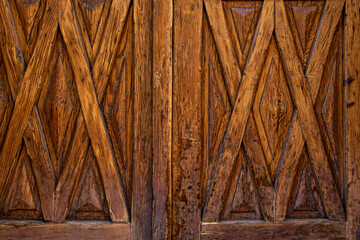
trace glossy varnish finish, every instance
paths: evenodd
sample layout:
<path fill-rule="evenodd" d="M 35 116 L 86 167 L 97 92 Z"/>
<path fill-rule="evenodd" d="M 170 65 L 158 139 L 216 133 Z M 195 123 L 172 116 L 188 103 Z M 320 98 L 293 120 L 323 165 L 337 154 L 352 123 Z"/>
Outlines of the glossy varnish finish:
<path fill-rule="evenodd" d="M 0 0 L 0 239 L 171 239 L 360 239 L 360 226 L 359 129 L 359 53 L 360 6 L 357 0 L 178 0 L 174 1 L 128 0 Z"/>

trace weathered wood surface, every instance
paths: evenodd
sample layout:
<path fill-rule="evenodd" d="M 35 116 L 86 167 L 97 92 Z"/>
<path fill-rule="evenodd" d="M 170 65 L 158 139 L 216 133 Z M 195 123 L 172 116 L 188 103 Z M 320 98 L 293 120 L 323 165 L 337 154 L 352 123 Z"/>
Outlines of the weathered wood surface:
<path fill-rule="evenodd" d="M 282 222 L 270 223 L 260 222 L 226 223 L 202 224 L 202 233 L 201 235 L 202 239 L 269 239 L 303 239 L 346 239 L 346 226 L 345 222 L 327 221 L 290 221 L 288 222 Z"/>
<path fill-rule="evenodd" d="M 173 239 L 200 239 L 200 188 L 201 146 L 200 138 L 201 134 L 201 124 L 200 120 L 201 104 L 201 44 L 203 12 L 203 4 L 201 0 L 181 0 L 174 2 L 173 69 L 173 103 L 172 158 L 172 203 L 173 208 L 172 225 L 172 233 Z"/>
<path fill-rule="evenodd" d="M 0 238 L 9 240 L 26 239 L 42 239 L 46 240 L 59 239 L 79 240 L 92 239 L 102 239 L 106 240 L 123 239 L 129 239 L 130 233 L 130 224 L 113 224 L 109 222 L 66 222 L 63 224 L 58 224 L 35 222 L 25 222 L 19 221 L 15 222 L 3 221 L 0 224 Z"/>
<path fill-rule="evenodd" d="M 132 239 L 150 239 L 152 231 L 152 146 L 153 137 L 152 132 L 153 123 L 152 112 L 152 59 L 152 45 L 153 41 L 152 26 L 153 2 L 150 0 L 136 0 L 133 2 L 134 12 L 134 90 L 134 138 L 133 159 L 134 163 L 133 184 L 133 192 L 131 217 L 131 235 Z"/>
<path fill-rule="evenodd" d="M 348 192 L 347 203 L 348 233 L 349 239 L 360 239 L 360 156 L 359 152 L 360 140 L 360 119 L 359 115 L 360 107 L 360 66 L 359 62 L 360 48 L 360 43 L 358 39 L 360 38 L 360 15 L 359 11 L 360 7 L 360 2 L 355 0 L 346 1 L 346 13 L 347 17 L 345 23 L 345 63 L 345 78 L 346 92 L 347 134 L 347 146 L 346 150 L 347 162 L 347 182 Z"/>
<path fill-rule="evenodd" d="M 154 1 L 153 24 L 153 30 L 154 34 L 153 41 L 153 103 L 153 147 L 152 182 L 153 186 L 152 225 L 152 239 L 171 239 L 172 205 L 172 176 L 171 172 L 172 164 L 172 109 L 173 105 L 172 98 L 172 64 L 173 60 L 172 56 L 173 16 L 173 2 L 170 0 L 166 1 Z"/>

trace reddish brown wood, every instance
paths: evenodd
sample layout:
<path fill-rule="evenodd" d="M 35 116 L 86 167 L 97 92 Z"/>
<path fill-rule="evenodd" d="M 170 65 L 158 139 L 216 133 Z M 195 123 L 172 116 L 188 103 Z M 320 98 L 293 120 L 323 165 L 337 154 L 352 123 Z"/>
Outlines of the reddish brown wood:
<path fill-rule="evenodd" d="M 345 21 L 345 79 L 344 83 L 346 86 L 346 100 L 347 128 L 346 132 L 347 138 L 347 146 L 346 150 L 347 162 L 346 180 L 347 186 L 347 201 L 348 233 L 349 239 L 359 239 L 360 235 L 360 171 L 360 157 L 359 153 L 360 139 L 359 135 L 360 127 L 359 109 L 360 103 L 360 66 L 359 64 L 360 44 L 358 40 L 360 36 L 360 15 L 359 13 L 360 5 L 359 1 L 351 0 L 346 2 L 346 13 L 347 17 Z"/>
<path fill-rule="evenodd" d="M 147 239 L 151 238 L 152 230 L 152 161 L 152 143 L 153 139 L 152 130 L 153 125 L 152 110 L 152 89 L 153 85 L 152 80 L 152 46 L 153 42 L 152 25 L 153 2 L 149 0 L 136 0 L 133 2 L 134 12 L 134 59 L 136 59 L 134 65 L 134 116 L 134 142 L 133 159 L 134 163 L 133 182 L 133 192 L 131 217 L 131 239 Z"/>
<path fill-rule="evenodd" d="M 254 97 L 254 91 L 257 86 L 261 68 L 260 67 L 265 59 L 265 53 L 270 41 L 271 36 L 273 29 L 273 12 L 274 6 L 272 1 L 265 1 L 261 14 L 260 22 L 256 31 L 254 45 L 244 72 L 239 89 L 238 96 L 235 101 L 233 111 L 229 121 L 229 125 L 223 143 L 223 151 L 220 153 L 214 178 L 210 190 L 208 200 L 205 206 L 203 220 L 206 221 L 217 221 L 222 208 L 217 205 L 223 201 L 231 170 L 241 145 Z"/>
<path fill-rule="evenodd" d="M 3 239 L 13 240 L 18 239 L 42 239 L 46 240 L 57 239 L 95 239 L 106 239 L 110 240 L 117 239 L 129 239 L 130 235 L 130 229 L 129 224 L 113 224 L 109 222 L 67 222 L 63 224 L 54 224 L 50 223 L 17 221 L 18 222 L 6 221 L 2 221 L 0 224 L 0 238 Z"/>
<path fill-rule="evenodd" d="M 327 214 L 330 219 L 338 219 L 342 220 L 344 217 L 344 211 L 336 187 L 327 158 L 315 112 L 312 104 L 310 92 L 306 89 L 306 80 L 301 70 L 301 64 L 296 54 L 295 46 L 291 36 L 286 36 L 286 33 L 289 32 L 289 23 L 286 17 L 285 7 L 283 1 L 279 0 L 275 2 L 275 16 L 276 14 L 275 21 L 277 25 L 275 32 L 281 54 L 284 61 L 286 75 L 289 79 L 290 90 L 293 96 L 295 105 L 297 107 L 303 133 L 306 140 L 310 155 L 312 159 L 312 163 L 313 169 L 318 181 L 321 194 Z"/>
<path fill-rule="evenodd" d="M 154 34 L 153 43 L 153 106 L 153 175 L 153 179 L 152 236 L 153 239 L 171 239 L 172 203 L 171 175 L 172 161 L 171 157 L 172 145 L 172 62 L 173 10 L 173 2 L 171 0 L 167 1 L 154 1 L 154 7 L 153 30 Z"/>
<path fill-rule="evenodd" d="M 301 238 L 310 239 L 346 239 L 346 224 L 343 222 L 321 221 L 295 221 L 271 223 L 266 223 L 258 221 L 253 222 L 242 222 L 216 223 L 202 224 L 202 239 L 269 239 L 297 239 Z"/>
<path fill-rule="evenodd" d="M 201 109 L 201 44 L 203 12 L 203 4 L 201 0 L 181 0 L 174 3 L 174 8 L 173 65 L 173 126 L 172 149 L 172 188 L 173 200 L 172 233 L 173 239 L 200 239 L 200 187 L 201 145 L 200 139 L 201 133 L 201 121 L 200 117 Z"/>

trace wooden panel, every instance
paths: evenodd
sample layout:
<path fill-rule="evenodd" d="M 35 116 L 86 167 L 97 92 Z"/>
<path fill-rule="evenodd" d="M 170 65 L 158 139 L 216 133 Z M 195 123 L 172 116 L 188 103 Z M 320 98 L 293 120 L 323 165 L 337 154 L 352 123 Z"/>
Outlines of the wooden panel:
<path fill-rule="evenodd" d="M 127 199 L 131 199 L 133 118 L 132 51 L 132 21 L 127 21 L 123 37 L 120 37 L 129 12 L 130 1 L 107 1 L 104 10 L 99 12 L 97 8 L 100 2 L 89 1 L 63 2 L 61 25 L 62 29 L 66 26 L 75 31 L 62 31 L 58 30 L 58 17 L 51 12 L 58 7 L 58 1 L 2 1 L 1 29 L 4 33 L 1 37 L 2 48 L 1 65 L 2 74 L 5 66 L 7 73 L 1 76 L 1 99 L 6 99 L 6 104 L 1 109 L 1 142 L 5 138 L 1 151 L 2 155 L 10 154 L 14 157 L 1 157 L 1 159 L 14 159 L 1 170 L 9 172 L 8 178 L 1 178 L 5 183 L 1 197 L 1 217 L 19 219 L 43 219 L 49 221 L 63 221 L 67 218 L 74 219 L 107 219 L 111 216 L 115 222 L 120 220 L 116 215 L 127 214 L 127 207 L 116 211 L 109 206 L 123 207 Z M 76 27 L 85 28 L 93 34 L 93 55 L 82 50 L 82 32 Z M 90 143 L 89 138 L 98 130 L 103 139 L 96 137 Z M 76 14 L 78 5 L 83 7 L 81 15 L 68 15 L 69 12 Z M 12 119 L 26 119 L 19 125 L 9 118 L 13 109 Z M 87 77 L 87 83 L 83 83 L 79 77 L 81 73 Z M 103 170 L 110 163 L 111 174 Z M 81 84 L 87 84 L 87 88 L 77 91 Z M 77 45 L 67 46 L 71 40 L 76 40 Z M 112 41 L 101 41 L 103 34 Z M 87 21 L 77 21 L 84 16 L 88 17 Z M 126 195 L 121 185 L 121 181 L 125 183 Z M 89 65 L 87 59 L 96 57 Z M 18 106 L 12 109 L 15 98 Z M 115 91 L 121 91 L 114 100 Z M 90 105 L 98 106 L 88 111 Z M 93 119 L 100 118 L 100 124 Z M 13 134 L 15 127 L 19 134 Z M 73 65 L 77 61 L 83 64 Z M 99 151 L 104 151 L 101 157 Z M 18 187 L 20 183 L 25 187 Z M 104 94 L 106 98 L 103 104 Z"/>
<path fill-rule="evenodd" d="M 112 224 L 109 222 L 67 222 L 63 224 L 45 224 L 41 222 L 13 222 L 9 221 L 5 222 L 0 222 L 0 238 L 3 239 L 13 240 L 20 239 L 42 239 L 46 240 L 59 239 L 84 239 L 106 239 L 110 240 L 117 239 L 129 239 L 130 233 L 130 229 L 129 224 Z"/>
<path fill-rule="evenodd" d="M 172 196 L 171 183 L 172 177 L 171 173 L 172 161 L 171 157 L 172 145 L 172 66 L 173 6 L 172 0 L 166 1 L 155 1 L 154 6 L 153 33 L 154 31 L 153 54 L 153 150 L 153 184 L 152 239 L 171 239 L 172 203 Z"/>
<path fill-rule="evenodd" d="M 346 239 L 346 224 L 343 222 L 321 221 L 289 221 L 287 222 L 267 223 L 261 222 L 225 223 L 203 224 L 202 227 L 202 239 L 269 239 L 315 239 Z"/>
<path fill-rule="evenodd" d="M 223 208 L 222 205 L 226 195 L 226 188 L 228 185 L 231 174 L 231 170 L 233 166 L 240 149 L 243 136 L 245 132 L 246 126 L 250 113 L 254 98 L 254 93 L 258 83 L 258 79 L 261 71 L 261 66 L 265 60 L 266 53 L 273 31 L 273 14 L 274 6 L 272 1 L 265 1 L 262 9 L 259 23 L 255 32 L 255 36 L 252 45 L 253 50 L 249 55 L 248 61 L 246 65 L 239 89 L 238 96 L 233 104 L 233 110 L 228 125 L 226 134 L 223 139 L 222 148 L 223 149 L 220 153 L 216 164 L 217 168 L 215 171 L 208 195 L 206 193 L 206 198 L 203 221 L 217 221 Z M 264 209 L 266 218 L 272 219 L 273 211 L 267 205 Z M 208 14 L 216 14 L 208 10 L 208 6 L 213 4 L 210 0 L 207 5 Z M 265 194 L 269 197 L 269 191 Z M 221 8 L 216 11 L 222 11 Z"/>
<path fill-rule="evenodd" d="M 359 148 L 360 144 L 360 140 L 359 136 L 360 126 L 359 110 L 360 104 L 360 67 L 359 63 L 360 45 L 358 40 L 360 37 L 360 17 L 359 12 L 360 6 L 360 2 L 355 0 L 346 1 L 346 13 L 347 17 L 345 21 L 345 63 L 346 61 L 345 73 L 346 99 L 347 127 L 347 149 L 346 153 L 347 159 L 347 176 L 346 180 L 348 193 L 347 198 L 348 235 L 349 239 L 359 239 L 360 235 L 360 162 Z"/>
<path fill-rule="evenodd" d="M 173 239 L 200 239 L 200 178 L 201 156 L 201 144 L 200 140 L 201 132 L 201 123 L 200 119 L 201 109 L 201 35 L 203 15 L 203 4 L 201 0 L 182 0 L 174 2 L 174 21 L 173 52 L 174 61 L 173 66 L 173 124 L 172 153 L 172 165 L 173 183 L 172 181 L 173 202 L 172 233 Z"/>
<path fill-rule="evenodd" d="M 9 182 L 16 177 L 13 173 L 17 164 L 20 150 L 23 145 L 22 139 L 27 127 L 27 121 L 31 114 L 34 105 L 37 99 L 38 93 L 48 72 L 47 66 L 48 66 L 54 44 L 54 39 L 58 25 L 57 18 L 58 11 L 55 10 L 58 6 L 56 1 L 48 1 L 46 5 L 46 10 L 43 15 L 42 22 L 38 29 L 39 34 L 37 43 L 34 48 L 33 55 L 28 63 L 26 71 L 17 92 L 17 86 L 21 79 L 11 79 L 11 81 L 16 81 L 11 84 L 13 88 L 12 93 L 15 100 L 15 104 L 2 147 L 0 155 L 1 173 L 0 183 L 1 195 L 4 200 L 9 192 Z M 10 21 L 8 26 L 13 30 L 7 31 L 7 37 L 14 37 L 14 23 L 9 20 L 9 11 L 1 16 L 3 22 Z M 40 185 L 51 183 L 51 174 L 40 177 L 42 181 L 36 184 Z M 17 49 L 16 55 L 6 55 L 8 61 L 14 62 L 14 60 L 9 60 L 13 57 L 22 59 L 21 50 Z M 45 212 L 46 220 L 52 220 L 51 214 L 52 209 L 50 203 L 50 212 Z M 9 5 L 2 1 L 1 9 L 9 9 Z M 13 71 L 23 71 L 22 66 L 16 65 L 22 68 Z M 44 179 L 50 178 L 50 181 L 43 183 Z M 12 39 L 17 47 L 16 39 Z M 44 165 L 43 167 L 45 170 L 48 166 Z M 33 122 L 38 121 L 38 119 L 33 119 Z M 42 160 L 38 163 L 44 163 Z M 48 204 L 47 201 L 42 204 Z M 42 173 L 49 173 L 47 171 Z M 37 170 L 35 173 L 39 173 Z"/>
<path fill-rule="evenodd" d="M 133 191 L 131 219 L 131 225 L 132 239 L 149 239 L 152 231 L 151 227 L 152 215 L 152 174 L 152 143 L 153 139 L 152 132 L 152 110 L 151 106 L 152 102 L 152 59 L 151 50 L 153 41 L 152 26 L 153 2 L 149 0 L 135 0 L 133 4 L 134 10 L 134 59 L 136 59 L 134 65 L 134 127 L 134 140 L 135 138 L 133 153 L 134 168 L 133 179 Z"/>

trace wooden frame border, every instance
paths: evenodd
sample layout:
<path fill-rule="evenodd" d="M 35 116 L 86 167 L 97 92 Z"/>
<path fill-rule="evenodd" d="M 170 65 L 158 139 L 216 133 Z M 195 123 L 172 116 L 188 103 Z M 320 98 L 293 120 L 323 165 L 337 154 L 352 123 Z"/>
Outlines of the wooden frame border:
<path fill-rule="evenodd" d="M 360 239 L 360 153 L 359 149 L 360 145 L 360 70 L 359 58 L 360 54 L 360 12 L 360 2 L 357 0 L 346 0 L 345 21 L 345 81 L 344 81 L 346 97 L 346 114 L 347 118 L 346 123 L 346 158 L 347 170 L 346 174 L 347 192 L 347 203 L 348 239 Z"/>
<path fill-rule="evenodd" d="M 337 221 L 295 221 L 277 222 L 249 221 L 245 222 L 243 221 L 235 222 L 226 222 L 202 224 L 202 231 L 201 236 L 203 240 L 210 239 L 235 239 L 298 239 L 302 237 L 305 239 L 342 239 L 346 238 L 346 223 Z"/>
<path fill-rule="evenodd" d="M 71 221 L 60 224 L 45 223 L 40 221 L 0 221 L 0 239 L 5 239 L 9 240 L 16 239 L 26 239 L 31 240 L 42 239 L 44 240 L 49 239 L 66 239 L 70 240 L 95 239 L 111 240 L 118 239 L 129 239 L 130 235 L 130 224 L 116 224 L 108 222 L 83 221 L 79 222 L 75 221 Z"/>

